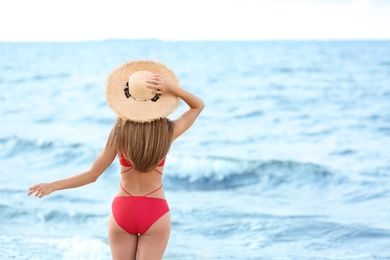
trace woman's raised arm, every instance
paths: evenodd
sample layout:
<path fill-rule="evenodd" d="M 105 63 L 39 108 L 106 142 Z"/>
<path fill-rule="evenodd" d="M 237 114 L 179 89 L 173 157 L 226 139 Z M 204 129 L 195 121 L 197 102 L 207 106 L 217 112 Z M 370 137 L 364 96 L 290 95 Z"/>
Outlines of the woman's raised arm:
<path fill-rule="evenodd" d="M 154 75 L 150 80 L 146 81 L 148 83 L 147 87 L 155 90 L 152 92 L 155 94 L 171 93 L 176 96 L 182 99 L 190 108 L 185 112 L 176 120 L 174 120 L 175 125 L 174 127 L 173 140 L 174 140 L 190 128 L 197 118 L 205 106 L 203 101 L 198 97 L 173 83 L 168 81 L 164 79 L 158 75 Z"/>
<path fill-rule="evenodd" d="M 115 158 L 117 153 L 115 145 L 110 145 L 112 146 L 105 147 L 102 151 L 97 157 L 88 171 L 60 180 L 55 181 L 50 183 L 45 183 L 37 184 L 29 188 L 28 196 L 35 194 L 35 196 L 41 198 L 55 191 L 60 190 L 74 188 L 86 185 L 96 181 L 101 174 L 105 171 Z"/>

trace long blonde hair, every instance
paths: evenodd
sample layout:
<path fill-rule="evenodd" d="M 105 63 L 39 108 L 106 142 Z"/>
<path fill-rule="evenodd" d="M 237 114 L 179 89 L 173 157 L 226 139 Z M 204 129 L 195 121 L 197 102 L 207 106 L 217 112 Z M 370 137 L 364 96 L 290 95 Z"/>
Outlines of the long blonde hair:
<path fill-rule="evenodd" d="M 165 157 L 169 150 L 171 145 L 173 132 L 173 122 L 166 118 L 159 119 L 148 123 L 140 123 L 119 118 L 118 118 L 115 123 L 108 140 L 106 146 L 116 145 L 118 153 L 123 155 L 126 159 L 130 161 L 134 168 L 142 172 L 147 172 L 153 170 L 161 161 Z"/>

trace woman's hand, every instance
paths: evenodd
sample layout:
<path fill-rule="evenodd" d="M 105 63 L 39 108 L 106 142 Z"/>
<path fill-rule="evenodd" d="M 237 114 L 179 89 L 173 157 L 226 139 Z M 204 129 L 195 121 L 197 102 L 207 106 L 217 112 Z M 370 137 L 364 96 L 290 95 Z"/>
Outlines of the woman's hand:
<path fill-rule="evenodd" d="M 41 198 L 44 196 L 51 194 L 54 190 L 55 191 L 54 185 L 51 183 L 42 183 L 33 186 L 29 188 L 29 193 L 26 195 L 29 196 L 35 193 L 35 196 Z"/>
<path fill-rule="evenodd" d="M 189 107 L 189 109 L 181 115 L 179 119 L 174 120 L 174 124 L 173 135 L 172 140 L 174 140 L 179 136 L 185 132 L 194 122 L 204 108 L 204 102 L 199 98 L 193 94 L 188 91 L 165 79 L 159 75 L 153 75 L 150 80 L 146 80 L 146 87 L 153 90 L 153 94 L 159 94 L 170 93 L 178 97 L 184 101 Z"/>
<path fill-rule="evenodd" d="M 177 85 L 163 78 L 160 75 L 154 74 L 151 79 L 146 81 L 147 85 L 145 86 L 150 89 L 153 89 L 153 94 L 159 94 L 170 93 L 175 94 L 175 90 L 179 88 Z"/>

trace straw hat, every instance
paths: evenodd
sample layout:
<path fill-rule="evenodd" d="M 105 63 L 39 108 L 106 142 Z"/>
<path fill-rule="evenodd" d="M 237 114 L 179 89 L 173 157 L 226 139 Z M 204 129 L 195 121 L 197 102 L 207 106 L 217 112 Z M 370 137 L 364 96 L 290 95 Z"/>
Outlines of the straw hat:
<path fill-rule="evenodd" d="M 174 72 L 162 63 L 150 60 L 139 60 L 125 63 L 116 69 L 112 71 L 107 80 L 106 97 L 108 104 L 120 118 L 138 122 L 149 122 L 166 117 L 172 113 L 179 106 L 180 102 L 179 98 L 169 93 L 165 93 L 160 95 L 152 94 L 153 90 L 146 87 L 146 80 L 149 80 L 154 74 L 158 74 L 165 79 L 179 85 L 179 81 Z"/>

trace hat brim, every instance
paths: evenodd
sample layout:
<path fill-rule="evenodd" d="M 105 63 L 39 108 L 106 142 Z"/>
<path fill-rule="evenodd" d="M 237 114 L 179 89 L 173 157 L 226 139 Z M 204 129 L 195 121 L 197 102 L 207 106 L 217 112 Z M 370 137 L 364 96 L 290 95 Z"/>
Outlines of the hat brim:
<path fill-rule="evenodd" d="M 111 72 L 107 80 L 106 93 L 106 99 L 108 104 L 120 118 L 138 122 L 149 122 L 166 117 L 174 112 L 180 104 L 180 99 L 177 97 L 169 93 L 162 94 L 156 102 L 135 100 L 127 97 L 124 93 L 124 87 L 125 89 L 130 76 L 135 72 L 140 71 L 149 71 L 155 74 L 157 74 L 179 86 L 180 86 L 179 81 L 173 70 L 172 70 L 162 63 L 150 60 L 138 60 L 125 63 Z"/>

